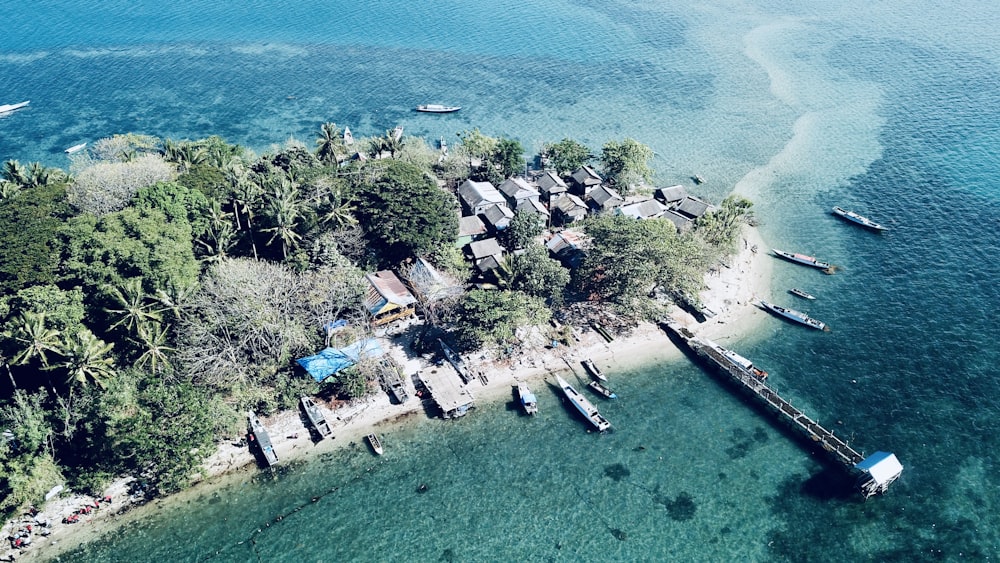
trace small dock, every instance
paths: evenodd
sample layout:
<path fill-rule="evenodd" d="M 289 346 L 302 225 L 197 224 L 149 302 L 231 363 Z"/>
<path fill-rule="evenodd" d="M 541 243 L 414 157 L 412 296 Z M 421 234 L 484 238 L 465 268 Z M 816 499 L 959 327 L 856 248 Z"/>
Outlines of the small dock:
<path fill-rule="evenodd" d="M 443 364 L 440 368 L 421 371 L 418 377 L 441 410 L 443 418 L 447 419 L 461 417 L 474 407 L 474 398 L 467 388 L 459 384 L 456 373 L 451 369 L 451 364 Z"/>
<path fill-rule="evenodd" d="M 901 474 L 903 467 L 892 453 L 876 452 L 867 458 L 855 450 L 845 441 L 819 424 L 778 394 L 750 369 L 732 360 L 729 351 L 707 339 L 699 338 L 686 328 L 674 322 L 662 322 L 660 326 L 679 339 L 698 355 L 717 368 L 733 382 L 768 406 L 788 423 L 813 441 L 818 443 L 837 461 L 849 470 L 863 473 L 859 486 L 865 498 L 886 491 L 891 483 Z"/>

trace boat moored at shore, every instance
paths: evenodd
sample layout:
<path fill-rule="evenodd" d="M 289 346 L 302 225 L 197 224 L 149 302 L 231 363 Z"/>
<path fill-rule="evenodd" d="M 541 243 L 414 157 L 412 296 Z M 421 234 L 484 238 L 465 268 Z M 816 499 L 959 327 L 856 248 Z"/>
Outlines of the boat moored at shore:
<path fill-rule="evenodd" d="M 880 232 L 888 229 L 888 228 L 876 222 L 853 211 L 850 211 L 838 206 L 834 206 L 832 209 L 832 213 L 848 221 L 872 230 Z"/>
<path fill-rule="evenodd" d="M 260 452 L 268 467 L 273 466 L 278 461 L 277 456 L 270 438 L 269 434 L 254 411 L 248 411 L 248 428 L 249 426 L 248 438 L 250 442 L 251 448 L 256 447 Z"/>
<path fill-rule="evenodd" d="M 381 442 L 377 435 L 373 433 L 366 435 L 366 440 L 369 444 L 373 451 L 377 455 L 384 455 L 384 450 Z"/>
<path fill-rule="evenodd" d="M 815 300 L 816 298 L 815 296 L 798 288 L 791 288 L 788 292 L 801 298 L 809 300 Z"/>
<path fill-rule="evenodd" d="M 792 262 L 820 269 L 827 273 L 832 273 L 833 266 L 830 263 L 819 260 L 815 257 L 803 254 L 783 251 L 778 249 L 772 249 L 772 252 L 777 256 Z"/>
<path fill-rule="evenodd" d="M 760 306 L 765 309 L 781 317 L 806 326 L 812 328 L 825 331 L 830 331 L 826 324 L 810 317 L 805 313 L 793 309 L 770 303 L 760 299 Z"/>
<path fill-rule="evenodd" d="M 537 401 L 537 397 L 524 382 L 519 382 L 517 385 L 518 398 L 522 407 L 526 415 L 533 415 L 538 412 Z"/>
<path fill-rule="evenodd" d="M 618 397 L 616 393 L 614 392 L 600 381 L 593 380 L 588 383 L 588 387 L 603 397 L 607 399 L 617 399 Z"/>
<path fill-rule="evenodd" d="M 598 380 L 603 382 L 607 382 L 609 380 L 607 378 L 591 359 L 587 359 L 581 362 L 586 371 L 594 378 Z"/>
<path fill-rule="evenodd" d="M 300 399 L 300 403 L 310 423 L 321 439 L 332 434 L 332 430 L 325 418 L 320 408 L 311 397 L 303 395 Z"/>
<path fill-rule="evenodd" d="M 64 152 L 67 154 L 73 154 L 82 150 L 86 147 L 87 143 L 85 142 L 67 148 Z"/>
<path fill-rule="evenodd" d="M 584 415 L 591 424 L 599 431 L 604 431 L 610 428 L 611 424 L 606 418 L 601 415 L 595 406 L 560 376 L 556 375 L 555 377 L 560 388 L 577 411 Z"/>

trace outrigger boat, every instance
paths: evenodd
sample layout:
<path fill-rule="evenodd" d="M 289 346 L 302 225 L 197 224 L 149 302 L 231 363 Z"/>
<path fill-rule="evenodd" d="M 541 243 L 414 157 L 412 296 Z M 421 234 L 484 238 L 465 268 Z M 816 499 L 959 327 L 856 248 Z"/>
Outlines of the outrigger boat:
<path fill-rule="evenodd" d="M 30 104 L 30 100 L 14 104 L 8 104 L 0 105 L 0 114 L 8 113 L 25 107 Z"/>
<path fill-rule="evenodd" d="M 427 104 L 425 105 L 417 105 L 416 111 L 420 112 L 435 113 L 449 113 L 458 111 L 462 108 L 459 106 L 448 106 L 437 104 Z"/>
<path fill-rule="evenodd" d="M 261 422 L 258 417 L 253 411 L 248 411 L 248 422 L 249 430 L 248 437 L 252 447 L 256 444 L 256 446 L 260 451 L 269 467 L 274 465 L 278 460 L 268 433 Z"/>
<path fill-rule="evenodd" d="M 798 253 L 787 252 L 779 249 L 772 249 L 773 253 L 779 257 L 783 258 L 792 262 L 824 270 L 829 270 L 833 267 L 830 263 L 821 261 L 814 257 Z"/>
<path fill-rule="evenodd" d="M 838 206 L 834 206 L 832 209 L 832 213 L 846 220 L 878 232 L 886 230 L 888 228 L 855 212 L 847 210 Z"/>
<path fill-rule="evenodd" d="M 371 447 L 375 454 L 379 455 L 383 455 L 384 451 L 381 442 L 376 434 L 372 433 L 367 435 L 366 439 Z"/>
<path fill-rule="evenodd" d="M 519 382 L 517 388 L 518 396 L 522 407 L 527 415 L 535 415 L 538 411 L 537 402 L 537 398 L 533 392 L 528 388 L 527 384 L 523 382 Z"/>
<path fill-rule="evenodd" d="M 615 393 L 609 388 L 607 386 L 596 380 L 593 380 L 588 383 L 588 387 L 590 388 L 603 397 L 607 399 L 617 399 L 618 397 L 616 393 Z"/>
<path fill-rule="evenodd" d="M 559 386 L 569 400 L 578 411 L 585 416 L 590 423 L 600 431 L 604 431 L 610 428 L 610 422 L 599 413 L 598 409 L 568 383 L 556 374 L 556 379 Z"/>
<path fill-rule="evenodd" d="M 805 313 L 792 309 L 784 307 L 761 300 L 760 305 L 767 310 L 779 316 L 818 330 L 829 331 L 826 324 L 810 317 Z"/>
<path fill-rule="evenodd" d="M 809 293 L 797 288 L 793 288 L 789 290 L 789 293 L 808 300 L 815 300 L 816 297 Z"/>
<path fill-rule="evenodd" d="M 581 362 L 586 371 L 594 378 L 603 382 L 608 382 L 607 378 L 591 359 L 587 359 Z"/>
<path fill-rule="evenodd" d="M 321 409 L 314 401 L 311 397 L 305 396 L 300 397 L 300 403 L 304 410 L 309 421 L 316 430 L 321 439 L 333 433 L 323 414 Z"/>

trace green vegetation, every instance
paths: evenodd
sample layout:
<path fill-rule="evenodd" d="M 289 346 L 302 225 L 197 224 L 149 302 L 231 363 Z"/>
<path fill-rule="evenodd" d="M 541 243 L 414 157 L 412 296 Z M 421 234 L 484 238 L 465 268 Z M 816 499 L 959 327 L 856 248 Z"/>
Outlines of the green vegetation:
<path fill-rule="evenodd" d="M 341 129 L 325 122 L 311 147 L 293 140 L 259 157 L 220 138 L 175 141 L 130 134 L 101 139 L 73 158 L 72 176 L 38 163 L 4 162 L 0 189 L 0 313 L 0 511 L 6 514 L 35 501 L 57 483 L 96 493 L 114 477 L 131 476 L 145 483 L 150 494 L 168 493 L 186 486 L 216 442 L 239 435 L 246 409 L 267 413 L 294 406 L 300 394 L 321 392 L 347 400 L 378 391 L 376 368 L 363 362 L 318 384 L 293 361 L 329 345 L 344 345 L 371 335 L 364 274 L 385 267 L 405 274 L 421 256 L 461 284 L 474 280 L 481 288 L 422 305 L 427 325 L 467 350 L 491 347 L 510 355 L 554 315 L 564 317 L 582 303 L 613 310 L 628 322 L 656 315 L 664 301 L 648 296 L 697 295 L 707 267 L 734 248 L 740 226 L 750 218 L 750 202 L 734 196 L 681 234 L 666 220 L 639 221 L 609 214 L 590 218 L 581 225 L 587 237 L 582 264 L 572 272 L 539 243 L 545 218 L 521 210 L 498 238 L 510 251 L 495 270 L 483 276 L 455 247 L 459 207 L 453 189 L 468 177 L 499 183 L 525 169 L 524 149 L 519 141 L 466 130 L 448 158 L 420 139 L 399 136 L 393 131 L 345 147 Z M 600 157 L 603 173 L 620 188 L 651 179 L 651 149 L 633 140 L 607 142 Z M 584 144 L 565 139 L 544 146 L 545 155 L 563 178 L 594 158 Z M 334 335 L 325 334 L 324 322 L 347 319 L 348 327 Z"/>

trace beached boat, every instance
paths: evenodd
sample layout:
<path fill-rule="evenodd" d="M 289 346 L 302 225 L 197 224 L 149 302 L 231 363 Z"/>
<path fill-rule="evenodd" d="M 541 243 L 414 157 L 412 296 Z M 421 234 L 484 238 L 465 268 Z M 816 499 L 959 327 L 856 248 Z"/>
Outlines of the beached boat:
<path fill-rule="evenodd" d="M 815 329 L 827 331 L 828 329 L 826 324 L 810 317 L 805 313 L 792 309 L 784 307 L 761 300 L 760 305 L 767 310 L 779 316 Z"/>
<path fill-rule="evenodd" d="M 392 133 L 394 141 L 400 141 L 403 135 L 403 126 L 399 125 L 394 128 Z"/>
<path fill-rule="evenodd" d="M 269 434 L 260 421 L 258 417 L 253 411 L 248 411 L 248 422 L 249 430 L 248 437 L 252 448 L 256 447 L 262 455 L 266 463 L 269 467 L 277 463 L 277 456 L 270 438 Z"/>
<path fill-rule="evenodd" d="M 416 111 L 420 112 L 435 113 L 449 113 L 458 111 L 462 108 L 459 106 L 448 106 L 437 104 L 427 104 L 425 105 L 417 105 Z"/>
<path fill-rule="evenodd" d="M 588 383 L 588 387 L 603 397 L 607 399 L 616 399 L 618 398 L 617 394 L 601 382 L 596 380 L 593 380 Z"/>
<path fill-rule="evenodd" d="M 585 416 L 590 423 L 600 431 L 604 431 L 611 427 L 610 422 L 599 413 L 598 409 L 568 383 L 556 374 L 556 379 L 559 386 L 570 402 L 579 412 Z"/>
<path fill-rule="evenodd" d="M 774 254 L 789 261 L 804 265 L 813 267 L 824 270 L 830 270 L 832 266 L 828 262 L 824 262 L 817 259 L 815 257 L 797 253 L 788 252 L 776 249 L 772 249 Z"/>
<path fill-rule="evenodd" d="M 518 397 L 524 412 L 529 415 L 535 415 L 538 411 L 536 395 L 528 388 L 527 384 L 523 382 L 519 382 L 517 386 Z"/>
<path fill-rule="evenodd" d="M 18 103 L 14 104 L 10 104 L 0 105 L 0 114 L 11 112 L 20 109 L 29 105 L 31 101 L 25 101 Z"/>
<path fill-rule="evenodd" d="M 875 231 L 883 231 L 888 228 L 855 212 L 847 210 L 838 206 L 834 206 L 832 209 L 832 213 L 846 220 Z"/>
<path fill-rule="evenodd" d="M 375 454 L 379 455 L 383 455 L 384 451 L 380 440 L 376 434 L 372 433 L 367 435 L 366 439 Z"/>
<path fill-rule="evenodd" d="M 587 359 L 581 362 L 586 371 L 594 378 L 603 382 L 607 382 L 609 380 L 607 378 L 591 359 Z"/>
<path fill-rule="evenodd" d="M 815 296 L 798 288 L 790 288 L 789 293 L 808 300 L 815 300 L 816 298 Z"/>
<path fill-rule="evenodd" d="M 82 150 L 86 147 L 87 143 L 85 142 L 67 148 L 64 152 L 67 154 L 73 154 Z"/>
<path fill-rule="evenodd" d="M 332 430 L 325 418 L 320 407 L 314 401 L 311 397 L 305 396 L 300 397 L 300 403 L 310 423 L 315 428 L 321 439 L 332 434 Z"/>
<path fill-rule="evenodd" d="M 353 135 L 350 130 L 349 127 L 345 126 L 343 136 L 343 140 L 345 145 L 349 146 L 354 144 L 354 139 Z"/>

